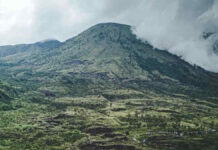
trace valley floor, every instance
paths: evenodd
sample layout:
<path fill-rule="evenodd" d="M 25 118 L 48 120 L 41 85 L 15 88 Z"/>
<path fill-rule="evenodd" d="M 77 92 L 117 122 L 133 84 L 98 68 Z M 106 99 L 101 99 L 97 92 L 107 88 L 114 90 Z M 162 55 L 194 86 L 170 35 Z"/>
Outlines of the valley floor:
<path fill-rule="evenodd" d="M 78 150 L 76 149 L 87 150 L 153 150 L 157 149 L 164 150 L 172 149 L 179 150 L 214 150 L 218 149 L 218 104 L 203 100 L 190 98 L 183 95 L 171 96 L 165 96 L 153 93 L 146 94 L 131 90 L 118 90 L 114 91 L 109 91 L 104 95 L 91 95 L 83 97 L 67 97 L 53 98 L 49 97 L 40 101 L 37 101 L 33 99 L 29 100 L 22 98 L 12 101 L 13 110 L 4 111 L 0 111 L 0 150 L 22 150 L 26 149 L 33 150 Z"/>

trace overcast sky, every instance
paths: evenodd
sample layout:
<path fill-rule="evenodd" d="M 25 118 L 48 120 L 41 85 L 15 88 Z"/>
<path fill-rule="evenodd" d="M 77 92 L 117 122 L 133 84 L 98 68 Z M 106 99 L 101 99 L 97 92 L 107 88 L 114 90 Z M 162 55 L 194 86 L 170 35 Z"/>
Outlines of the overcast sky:
<path fill-rule="evenodd" d="M 23 43 L 30 43 L 46 39 L 57 39 L 62 41 L 75 35 L 95 24 L 103 22 L 115 22 L 127 24 L 134 26 L 134 33 L 140 38 L 149 42 L 156 48 L 166 49 L 170 52 L 181 56 L 191 63 L 199 65 L 209 70 L 218 72 L 218 56 L 213 53 L 212 48 L 213 43 L 217 40 L 218 42 L 218 37 L 216 33 L 205 41 L 202 37 L 203 32 L 218 32 L 218 0 L 0 0 L 0 45 Z"/>

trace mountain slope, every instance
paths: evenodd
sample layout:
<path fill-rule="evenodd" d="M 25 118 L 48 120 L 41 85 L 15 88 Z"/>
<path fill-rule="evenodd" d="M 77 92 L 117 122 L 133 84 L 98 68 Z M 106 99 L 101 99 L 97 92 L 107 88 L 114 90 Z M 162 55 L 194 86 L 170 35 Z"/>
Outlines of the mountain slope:
<path fill-rule="evenodd" d="M 0 57 L 4 57 L 17 54 L 19 53 L 28 52 L 32 52 L 40 50 L 45 50 L 54 48 L 62 44 L 60 43 L 62 42 L 60 42 L 56 40 L 47 40 L 43 41 L 31 44 L 26 44 L 14 45 L 0 46 Z"/>
<path fill-rule="evenodd" d="M 18 150 L 29 149 L 76 149 L 85 150 L 89 149 L 142 150 L 166 149 L 189 150 L 217 149 L 218 111 L 217 91 L 218 75 L 207 71 L 197 66 L 193 66 L 176 56 L 162 50 L 155 49 L 150 45 L 139 40 L 131 33 L 131 26 L 112 23 L 107 23 L 94 26 L 75 37 L 58 44 L 45 44 L 49 41 L 41 42 L 20 47 L 20 45 L 11 46 L 7 49 L 0 47 L 0 79 L 5 82 L 0 82 L 0 149 L 14 149 Z"/>
<path fill-rule="evenodd" d="M 0 80 L 0 111 L 4 110 L 8 110 L 12 109 L 11 102 L 12 101 L 14 97 L 16 97 L 18 93 L 17 92 L 14 88 L 7 84 L 3 83 Z"/>
<path fill-rule="evenodd" d="M 187 90 L 197 90 L 197 93 L 202 93 L 198 90 L 204 91 L 204 93 L 215 94 L 217 93 L 217 88 L 218 78 L 217 74 L 208 72 L 201 68 L 196 66 L 193 66 L 184 61 L 180 58 L 165 51 L 154 49 L 148 43 L 144 43 L 137 39 L 135 35 L 132 34 L 130 26 L 112 23 L 107 23 L 94 26 L 75 37 L 55 46 L 55 48 L 49 47 L 44 51 L 39 50 L 33 52 L 28 49 L 23 49 L 22 53 L 16 53 L 12 56 L 2 58 L 2 68 L 6 74 L 10 74 L 18 79 L 29 80 L 39 78 L 43 76 L 43 74 L 48 74 L 52 77 L 49 79 L 41 79 L 46 83 L 45 84 L 53 82 L 62 82 L 64 78 L 69 82 L 78 82 L 77 78 L 83 80 L 84 84 L 90 84 L 95 85 L 97 81 L 108 82 L 104 84 L 110 86 L 124 87 L 154 89 L 162 91 L 167 89 L 183 93 L 187 93 Z M 58 76 L 60 79 L 54 78 L 54 76 Z M 132 87 L 133 83 L 138 86 Z"/>

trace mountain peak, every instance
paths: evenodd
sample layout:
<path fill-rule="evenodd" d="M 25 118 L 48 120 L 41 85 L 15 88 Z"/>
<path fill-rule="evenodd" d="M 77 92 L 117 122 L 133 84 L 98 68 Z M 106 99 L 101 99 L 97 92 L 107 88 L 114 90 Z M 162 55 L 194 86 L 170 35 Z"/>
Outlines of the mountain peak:
<path fill-rule="evenodd" d="M 130 25 L 123 24 L 119 23 L 111 22 L 106 22 L 104 23 L 100 23 L 93 26 L 90 28 L 97 27 L 125 27 L 123 26 L 127 27 L 130 27 Z"/>
<path fill-rule="evenodd" d="M 36 42 L 37 43 L 51 43 L 52 42 L 59 43 L 61 42 L 55 39 L 49 38 L 51 39 L 47 39 Z"/>
<path fill-rule="evenodd" d="M 134 35 L 133 34 L 131 30 L 131 26 L 123 24 L 115 23 L 101 23 L 96 25 L 95 25 L 91 27 L 77 36 L 76 38 L 84 38 L 86 40 L 90 40 L 92 39 L 96 41 L 100 41 L 105 40 L 110 41 L 125 40 L 127 39 L 136 40 L 136 36 Z M 74 39 L 76 39 L 75 38 L 71 38 Z M 68 40 L 69 41 L 72 39 Z"/>
<path fill-rule="evenodd" d="M 50 49 L 51 49 L 61 45 L 61 42 L 55 39 L 47 39 L 45 40 L 40 41 L 34 44 L 38 46 L 41 48 Z"/>

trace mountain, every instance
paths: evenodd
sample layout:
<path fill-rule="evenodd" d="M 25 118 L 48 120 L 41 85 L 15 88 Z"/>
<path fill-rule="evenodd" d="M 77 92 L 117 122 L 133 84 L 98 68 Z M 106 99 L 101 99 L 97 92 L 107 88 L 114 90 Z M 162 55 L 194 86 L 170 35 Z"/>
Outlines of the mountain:
<path fill-rule="evenodd" d="M 3 110 L 10 110 L 12 109 L 11 102 L 13 99 L 13 98 L 17 96 L 18 92 L 19 91 L 17 91 L 11 86 L 7 84 L 0 81 L 0 111 Z"/>
<path fill-rule="evenodd" d="M 62 43 L 56 40 L 45 40 L 43 41 L 38 42 L 31 44 L 23 44 L 15 45 L 11 46 L 13 45 L 1 46 L 0 49 L 0 57 L 4 57 L 20 53 L 27 52 L 32 52 L 40 50 L 46 50 L 54 48 L 60 45 Z"/>
<path fill-rule="evenodd" d="M 105 89 L 111 87 L 111 88 L 118 87 L 154 90 L 162 92 L 201 95 L 210 95 L 217 94 L 218 77 L 217 74 L 209 72 L 197 66 L 190 65 L 179 57 L 171 54 L 166 51 L 155 49 L 149 44 L 141 41 L 131 32 L 131 26 L 112 23 L 106 23 L 104 24 L 99 24 L 92 27 L 75 37 L 61 43 L 57 41 L 50 41 L 43 43 L 39 42 L 34 44 L 26 45 L 20 45 L 0 47 L 0 54 L 2 57 L 0 60 L 3 72 L 12 77 L 11 79 L 27 81 L 33 84 L 30 80 L 41 83 L 42 81 L 49 86 L 49 84 L 55 83 L 64 86 L 69 85 L 70 90 L 73 90 L 72 83 L 80 86 L 84 85 L 82 93 L 86 91 L 87 93 L 87 86 L 84 84 L 89 84 L 92 88 L 97 89 L 96 82 L 103 82 Z M 37 85 L 36 88 L 39 88 L 45 85 Z M 50 75 L 49 79 L 44 75 Z M 79 91 L 75 91 L 72 93 L 76 94 Z M 79 81 L 83 82 L 82 85 Z"/>
<path fill-rule="evenodd" d="M 106 150 L 153 150 L 157 149 L 194 150 L 203 150 L 208 149 L 217 150 L 218 130 L 218 74 L 207 71 L 200 67 L 188 63 L 179 57 L 164 50 L 155 49 L 147 42 L 140 41 L 131 31 L 131 26 L 113 23 L 102 23 L 94 26 L 74 37 L 63 42 L 52 40 L 47 40 L 34 43 L 0 47 L 0 149 L 22 150 L 27 149 L 51 150 L 55 149 Z"/>

